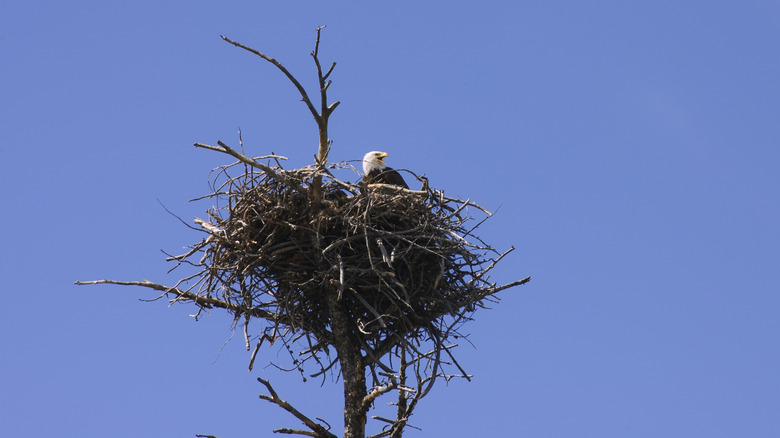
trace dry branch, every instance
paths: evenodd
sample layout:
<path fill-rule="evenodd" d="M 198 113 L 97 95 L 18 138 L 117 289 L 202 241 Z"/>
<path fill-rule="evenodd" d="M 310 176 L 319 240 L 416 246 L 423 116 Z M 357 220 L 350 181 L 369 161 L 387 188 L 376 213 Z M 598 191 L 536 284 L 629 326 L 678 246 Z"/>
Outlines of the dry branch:
<path fill-rule="evenodd" d="M 260 57 L 274 65 L 290 80 L 302 96 L 302 100 L 306 105 L 316 120 L 319 120 L 319 114 L 309 98 L 307 92 L 297 79 L 280 63 L 275 59 L 257 50 L 232 40 L 221 34 L 221 38 L 225 41 L 237 47 L 239 47 Z M 317 45 L 319 45 L 319 29 L 318 34 Z"/>
<path fill-rule="evenodd" d="M 171 302 L 184 300 L 185 301 L 191 301 L 202 308 L 222 308 L 231 312 L 238 313 L 247 313 L 254 317 L 272 321 L 275 317 L 273 313 L 264 310 L 259 308 L 246 308 L 232 303 L 208 296 L 201 295 L 175 287 L 166 286 L 146 280 L 140 281 L 121 281 L 102 279 L 104 280 L 84 281 L 76 281 L 75 285 L 115 284 L 113 285 L 135 286 L 139 286 L 165 292 L 165 294 L 172 294 L 176 296 Z"/>
<path fill-rule="evenodd" d="M 328 431 L 326 427 L 319 424 L 310 419 L 299 411 L 286 401 L 282 400 L 278 395 L 268 380 L 258 378 L 257 380 L 266 387 L 270 395 L 260 394 L 259 398 L 275 404 L 290 413 L 312 430 L 310 431 L 303 431 L 285 428 L 275 430 L 274 432 L 290 434 L 297 434 L 321 438 L 335 438 L 336 436 Z"/>

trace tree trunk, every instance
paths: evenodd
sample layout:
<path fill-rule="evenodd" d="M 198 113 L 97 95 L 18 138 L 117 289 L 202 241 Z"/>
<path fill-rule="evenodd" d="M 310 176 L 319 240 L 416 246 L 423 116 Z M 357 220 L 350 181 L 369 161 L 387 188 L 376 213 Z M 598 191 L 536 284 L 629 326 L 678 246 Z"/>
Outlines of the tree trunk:
<path fill-rule="evenodd" d="M 318 168 L 324 165 L 327 161 L 328 150 L 329 142 L 327 128 L 327 116 L 321 118 L 319 130 L 319 143 L 317 157 Z M 314 178 L 310 195 L 310 203 L 315 206 L 319 204 L 323 196 L 322 181 L 322 176 L 318 173 Z"/>
<path fill-rule="evenodd" d="M 362 403 L 367 394 L 364 360 L 361 353 L 360 344 L 357 338 L 353 321 L 343 304 L 334 292 L 329 298 L 328 302 L 331 318 L 331 328 L 335 341 L 334 343 L 338 354 L 344 387 L 344 419 L 345 427 L 344 438 L 365 438 L 366 410 Z"/>

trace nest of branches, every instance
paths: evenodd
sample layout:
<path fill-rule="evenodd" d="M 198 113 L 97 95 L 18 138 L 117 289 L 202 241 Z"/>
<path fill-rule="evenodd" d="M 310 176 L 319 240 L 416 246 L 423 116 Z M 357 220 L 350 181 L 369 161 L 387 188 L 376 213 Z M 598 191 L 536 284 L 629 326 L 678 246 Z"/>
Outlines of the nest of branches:
<path fill-rule="evenodd" d="M 487 273 L 504 254 L 500 254 L 472 233 L 490 214 L 475 203 L 451 198 L 423 184 L 425 190 L 415 191 L 381 184 L 357 185 L 337 180 L 331 171 L 337 168 L 353 168 L 345 163 L 330 164 L 318 172 L 315 166 L 286 171 L 278 165 L 257 170 L 240 162 L 219 168 L 212 185 L 216 206 L 209 210 L 209 220 L 196 220 L 209 235 L 187 254 L 171 258 L 202 266 L 188 290 L 202 299 L 195 302 L 207 306 L 209 297 L 227 303 L 236 318 L 259 317 L 267 322 L 261 338 L 273 341 L 280 338 L 286 342 L 307 337 L 306 357 L 315 357 L 333 344 L 332 321 L 327 299 L 337 297 L 350 316 L 364 349 L 377 360 L 397 345 L 435 341 L 438 348 L 455 332 L 452 321 L 461 322 L 495 292 L 517 284 L 498 286 L 488 281 Z M 472 219 L 468 212 L 476 210 L 485 217 L 480 221 Z M 317 203 L 312 203 L 314 187 L 321 187 Z M 199 262 L 191 261 L 197 253 L 202 253 Z"/>
<path fill-rule="evenodd" d="M 223 36 L 224 41 L 257 55 L 280 70 L 297 89 L 316 122 L 320 137 L 314 166 L 285 171 L 276 156 L 250 158 L 219 141 L 217 146 L 194 143 L 199 147 L 233 156 L 238 162 L 217 168 L 211 181 L 213 191 L 204 197 L 214 202 L 207 219 L 194 220 L 207 235 L 184 254 L 167 257 L 177 265 L 191 265 L 197 269 L 171 287 L 149 281 L 83 280 L 76 284 L 112 284 L 140 286 L 159 290 L 173 302 L 193 302 L 202 309 L 221 308 L 231 313 L 236 323 L 242 319 L 247 349 L 251 348 L 250 338 L 258 339 L 249 365 L 250 371 L 262 343 L 282 342 L 290 354 L 295 368 L 303 373 L 303 365 L 312 359 L 319 368 L 312 376 L 323 375 L 338 363 L 344 384 L 345 437 L 365 437 L 366 414 L 379 396 L 397 390 L 395 418 L 374 417 L 386 425 L 375 437 L 400 438 L 418 401 L 430 391 L 437 378 L 469 377 L 451 353 L 461 324 L 470 319 L 471 313 L 502 290 L 529 282 L 529 278 L 501 285 L 489 282 L 488 273 L 512 248 L 500 254 L 475 235 L 475 230 L 491 213 L 473 202 L 450 198 L 418 178 L 424 189 L 417 191 L 379 184 L 353 184 L 336 179 L 334 171 L 357 170 L 345 163 L 329 163 L 328 119 L 340 102 L 328 103 L 327 92 L 335 63 L 324 70 L 319 60 L 320 26 L 312 55 L 316 67 L 320 104 L 315 106 L 300 82 L 275 58 Z M 267 380 L 260 379 L 270 394 L 259 396 L 282 407 L 304 423 L 311 431 L 282 428 L 274 432 L 333 438 L 327 427 L 313 421 L 278 396 Z M 374 378 L 369 392 L 366 376 L 367 368 Z M 254 320 L 260 323 L 259 332 L 249 327 Z M 457 367 L 452 375 L 444 367 Z"/>

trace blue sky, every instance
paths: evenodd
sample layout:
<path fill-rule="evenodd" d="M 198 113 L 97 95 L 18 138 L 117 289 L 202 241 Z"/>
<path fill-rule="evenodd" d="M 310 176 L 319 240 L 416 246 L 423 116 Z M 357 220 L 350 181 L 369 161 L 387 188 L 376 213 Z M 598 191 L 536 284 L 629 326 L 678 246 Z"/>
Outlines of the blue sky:
<path fill-rule="evenodd" d="M 475 375 L 473 381 L 441 385 L 419 406 L 407 436 L 649 437 L 780 437 L 780 288 L 776 280 L 780 265 L 780 84 L 780 2 L 631 1 L 345 2 L 154 2 L 3 2 L 0 6 L 0 255 L 0 422 L 7 436 L 190 436 L 204 432 L 227 438 L 272 436 L 272 428 L 299 424 L 277 408 L 258 399 L 257 377 L 269 378 L 283 397 L 340 430 L 341 383 L 302 381 L 265 365 L 285 352 L 263 350 L 253 373 L 245 371 L 249 357 L 238 334 L 231 342 L 230 318 L 217 311 L 194 322 L 191 307 L 138 301 L 155 295 L 144 289 L 74 286 L 73 281 L 106 278 L 174 283 L 160 250 L 175 252 L 199 237 L 166 213 L 157 200 L 184 218 L 202 216 L 209 203 L 187 201 L 207 192 L 207 171 L 230 160 L 218 154 L 192 148 L 193 142 L 236 144 L 239 125 L 249 154 L 285 154 L 290 168 L 310 164 L 316 149 L 316 126 L 291 85 L 269 64 L 220 40 L 220 33 L 275 56 L 311 90 L 315 79 L 311 57 L 316 27 L 325 24 L 321 60 L 338 62 L 329 95 L 343 102 L 331 118 L 332 160 L 356 160 L 369 150 L 388 150 L 390 165 L 426 174 L 433 186 L 499 211 L 482 229 L 484 239 L 498 248 L 517 247 L 492 277 L 499 283 L 532 276 L 532 283 L 506 292 L 493 310 L 479 311 L 459 352 L 462 365 Z"/>

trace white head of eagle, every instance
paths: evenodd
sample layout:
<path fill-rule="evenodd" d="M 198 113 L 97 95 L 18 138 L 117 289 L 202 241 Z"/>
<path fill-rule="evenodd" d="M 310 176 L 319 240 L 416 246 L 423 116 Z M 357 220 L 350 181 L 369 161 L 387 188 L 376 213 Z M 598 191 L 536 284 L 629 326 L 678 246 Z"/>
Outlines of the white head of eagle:
<path fill-rule="evenodd" d="M 382 159 L 388 157 L 387 152 L 377 151 L 370 151 L 363 158 L 363 170 L 365 174 L 362 181 L 367 184 L 380 183 L 400 186 L 408 189 L 408 186 L 398 172 L 387 166 Z"/>

